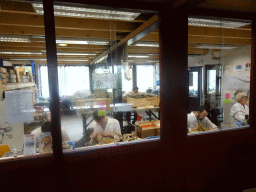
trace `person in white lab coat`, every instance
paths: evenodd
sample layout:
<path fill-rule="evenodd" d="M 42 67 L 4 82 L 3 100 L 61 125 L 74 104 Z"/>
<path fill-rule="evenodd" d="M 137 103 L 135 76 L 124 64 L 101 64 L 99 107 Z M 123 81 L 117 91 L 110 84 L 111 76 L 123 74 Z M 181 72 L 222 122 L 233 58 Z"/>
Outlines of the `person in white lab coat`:
<path fill-rule="evenodd" d="M 39 148 L 40 138 L 40 134 L 46 132 L 51 132 L 51 121 L 47 121 L 43 123 L 42 126 L 32 131 L 31 134 L 35 135 L 36 141 L 36 148 Z M 61 130 L 62 136 L 62 142 L 66 142 L 70 141 L 70 139 L 67 133 L 64 129 Z"/>
<path fill-rule="evenodd" d="M 99 142 L 98 137 L 100 135 L 103 137 L 109 137 L 113 139 L 114 139 L 115 134 L 121 135 L 121 130 L 119 122 L 115 119 L 108 117 L 105 115 L 99 115 L 99 110 L 96 110 L 93 114 L 93 120 L 94 120 L 88 127 L 88 129 L 93 129 L 93 131 L 91 135 L 90 136 L 92 145 L 93 144 L 95 144 Z"/>
<path fill-rule="evenodd" d="M 208 107 L 204 106 L 200 106 L 198 110 L 196 111 L 192 111 L 191 113 L 187 115 L 187 126 L 189 133 L 192 130 L 197 128 L 199 122 L 204 128 L 205 128 L 209 130 L 214 130 L 218 129 L 218 127 L 210 121 L 207 117 L 210 111 Z"/>
<path fill-rule="evenodd" d="M 235 123 L 237 122 L 242 122 L 242 125 L 247 125 L 247 122 L 249 114 L 249 107 L 247 106 L 248 98 L 247 94 L 243 92 L 239 92 L 235 97 L 237 103 L 235 103 L 232 107 L 230 111 L 231 121 L 231 125 L 232 127 L 236 127 L 240 126 Z"/>

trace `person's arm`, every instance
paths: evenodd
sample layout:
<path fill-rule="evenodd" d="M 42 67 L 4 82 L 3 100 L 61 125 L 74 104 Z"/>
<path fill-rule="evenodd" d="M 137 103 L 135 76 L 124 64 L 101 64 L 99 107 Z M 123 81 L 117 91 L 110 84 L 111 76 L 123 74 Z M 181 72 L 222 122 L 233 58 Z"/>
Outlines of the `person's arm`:
<path fill-rule="evenodd" d="M 241 111 L 241 109 L 237 106 L 233 106 L 231 109 L 230 115 L 234 117 L 237 121 L 244 121 L 245 120 L 245 116 L 243 111 Z"/>
<path fill-rule="evenodd" d="M 66 142 L 65 141 L 67 142 L 70 141 L 70 138 L 68 134 L 65 129 L 63 129 L 61 130 L 62 134 L 62 142 Z"/>
<path fill-rule="evenodd" d="M 211 129 L 217 129 L 219 128 L 206 117 L 205 118 L 203 121 L 206 123 L 207 127 L 209 127 Z"/>

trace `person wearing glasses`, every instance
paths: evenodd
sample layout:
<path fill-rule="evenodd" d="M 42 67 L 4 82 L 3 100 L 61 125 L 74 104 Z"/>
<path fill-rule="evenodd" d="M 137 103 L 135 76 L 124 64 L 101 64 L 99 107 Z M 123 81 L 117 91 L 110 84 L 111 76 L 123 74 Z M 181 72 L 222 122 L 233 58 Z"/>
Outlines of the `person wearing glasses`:
<path fill-rule="evenodd" d="M 246 93 L 242 92 L 236 94 L 235 98 L 236 102 L 232 107 L 230 112 L 231 120 L 231 126 L 233 127 L 237 127 L 242 125 L 244 126 L 248 125 L 249 109 L 248 104 L 247 106 L 248 101 L 248 97 Z"/>
<path fill-rule="evenodd" d="M 120 126 L 119 121 L 113 118 L 108 117 L 104 114 L 100 114 L 100 110 L 96 110 L 93 114 L 93 120 L 94 120 L 88 127 L 88 129 L 92 129 L 93 131 L 91 135 L 90 136 L 92 143 L 93 144 L 95 144 L 99 142 L 99 136 L 106 137 L 108 137 L 114 139 L 115 134 L 121 135 L 121 130 Z"/>

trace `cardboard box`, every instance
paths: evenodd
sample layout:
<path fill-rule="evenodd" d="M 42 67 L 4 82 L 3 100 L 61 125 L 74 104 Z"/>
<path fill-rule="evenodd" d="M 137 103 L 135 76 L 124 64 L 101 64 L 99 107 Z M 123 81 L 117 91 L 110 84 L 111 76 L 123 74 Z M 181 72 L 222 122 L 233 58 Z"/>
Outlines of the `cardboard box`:
<path fill-rule="evenodd" d="M 12 79 L 16 79 L 17 78 L 16 74 L 11 74 L 10 77 Z"/>
<path fill-rule="evenodd" d="M 32 72 L 26 72 L 26 75 L 29 76 L 33 76 Z"/>
<path fill-rule="evenodd" d="M 144 138 L 152 136 L 159 136 L 160 134 L 160 121 L 159 120 L 155 121 L 151 121 L 141 122 L 136 122 L 139 124 L 135 126 L 135 131 L 138 135 L 139 137 Z M 140 126 L 147 125 L 151 125 L 154 124 L 156 125 L 153 127 L 147 127 L 143 128 Z"/>
<path fill-rule="evenodd" d="M 1 83 L 4 84 L 8 83 L 8 79 L 1 79 Z"/>
<path fill-rule="evenodd" d="M 8 78 L 6 74 L 7 73 L 1 73 L 1 79 L 3 79 Z"/>
<path fill-rule="evenodd" d="M 156 97 L 139 98 L 129 98 L 128 96 L 127 101 L 127 103 L 131 103 L 132 105 L 132 107 L 136 107 L 151 106 L 158 106 L 159 104 L 159 97 L 155 96 Z"/>
<path fill-rule="evenodd" d="M 10 83 L 16 83 L 17 82 L 16 78 L 10 78 Z"/>
<path fill-rule="evenodd" d="M 7 69 L 3 67 L 0 67 L 1 73 L 7 73 Z"/>

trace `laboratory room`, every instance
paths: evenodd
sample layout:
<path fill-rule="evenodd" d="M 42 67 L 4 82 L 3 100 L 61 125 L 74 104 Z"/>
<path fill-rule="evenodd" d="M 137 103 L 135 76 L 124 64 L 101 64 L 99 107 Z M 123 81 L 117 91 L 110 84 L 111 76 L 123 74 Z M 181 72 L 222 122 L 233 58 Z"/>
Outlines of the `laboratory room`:
<path fill-rule="evenodd" d="M 188 17 L 188 63 L 189 85 L 189 111 L 187 117 L 188 134 L 200 134 L 200 132 L 218 131 L 218 130 L 239 128 L 250 125 L 249 114 L 250 81 L 251 63 L 251 38 L 252 34 L 251 21 L 247 20 L 230 19 L 214 17 L 196 17 L 192 15 Z"/>
<path fill-rule="evenodd" d="M 160 139 L 160 112 L 159 108 L 160 96 L 159 57 L 159 20 L 157 12 L 151 11 L 113 10 L 108 7 L 99 7 L 95 8 L 70 4 L 58 3 L 54 4 L 57 66 L 57 79 L 52 72 L 52 66 L 48 59 L 45 28 L 43 16 L 44 12 L 42 2 L 9 1 L 1 0 L 0 4 L 4 19 L 1 19 L 0 24 L 6 26 L 0 28 L 0 65 L 1 69 L 0 92 L 0 160 L 38 155 L 51 155 L 52 151 L 53 136 L 52 123 L 57 120 L 52 118 L 52 107 L 59 107 L 59 112 L 61 129 L 62 147 L 64 153 L 76 150 L 91 150 L 102 147 Z M 58 84 L 59 103 L 50 103 L 53 97 L 51 84 Z"/>

